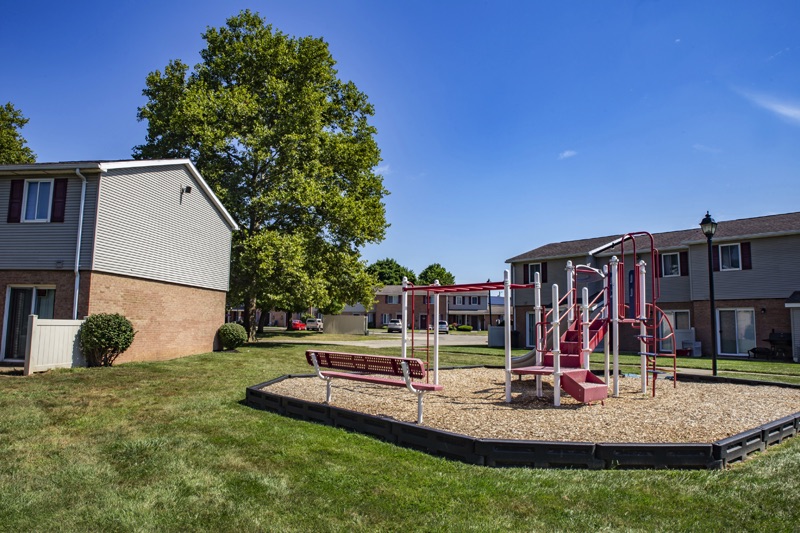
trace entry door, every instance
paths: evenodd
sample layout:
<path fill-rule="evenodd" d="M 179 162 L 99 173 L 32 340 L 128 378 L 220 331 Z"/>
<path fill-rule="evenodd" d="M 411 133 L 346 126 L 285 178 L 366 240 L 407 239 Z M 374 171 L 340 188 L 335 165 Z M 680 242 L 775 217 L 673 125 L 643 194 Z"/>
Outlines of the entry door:
<path fill-rule="evenodd" d="M 33 296 L 34 288 L 10 288 L 10 294 L 9 309 L 6 332 L 5 359 L 24 359 L 28 336 L 28 317 L 32 311 Z"/>
<path fill-rule="evenodd" d="M 754 311 L 750 309 L 734 309 L 732 310 L 719 310 L 718 314 L 720 331 L 719 336 L 719 354 L 746 355 L 748 351 L 756 346 Z"/>
<path fill-rule="evenodd" d="M 421 314 L 420 317 L 420 329 L 425 330 L 427 327 L 427 315 L 425 314 Z"/>

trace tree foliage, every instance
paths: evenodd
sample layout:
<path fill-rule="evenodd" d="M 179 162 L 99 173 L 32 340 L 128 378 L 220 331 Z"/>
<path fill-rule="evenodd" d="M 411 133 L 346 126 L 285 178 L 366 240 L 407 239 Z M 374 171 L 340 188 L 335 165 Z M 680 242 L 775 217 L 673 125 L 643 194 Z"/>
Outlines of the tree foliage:
<path fill-rule="evenodd" d="M 134 148 L 134 158 L 191 158 L 241 228 L 234 236 L 232 255 L 231 296 L 247 304 L 245 325 L 253 336 L 255 307 L 298 311 L 314 306 L 326 312 L 339 311 L 345 303 L 370 302 L 376 279 L 368 274 L 359 252 L 363 245 L 382 241 L 387 227 L 383 197 L 387 194 L 380 175 L 373 172 L 381 157 L 369 120 L 375 109 L 352 82 L 340 80 L 327 44 L 321 38 L 287 36 L 266 23 L 258 14 L 245 10 L 219 28 L 208 28 L 203 35 L 207 47 L 200 52 L 202 61 L 192 71 L 180 60 L 172 60 L 163 71 L 149 73 L 143 93 L 149 101 L 138 110 L 138 119 L 148 123 L 146 142 Z"/>
<path fill-rule="evenodd" d="M 390 258 L 386 258 L 377 261 L 367 267 L 367 272 L 374 276 L 384 285 L 401 285 L 403 277 L 407 277 L 409 281 L 415 284 L 417 283 L 417 278 L 414 272 L 410 269 L 399 264 L 396 260 Z"/>
<path fill-rule="evenodd" d="M 419 281 L 420 285 L 432 285 L 437 279 L 441 285 L 455 285 L 455 276 L 438 263 L 433 263 L 425 268 L 419 275 Z"/>
<path fill-rule="evenodd" d="M 35 163 L 36 157 L 33 151 L 27 146 L 27 142 L 19 131 L 30 121 L 26 117 L 9 102 L 3 106 L 0 106 L 0 164 L 24 164 Z"/>

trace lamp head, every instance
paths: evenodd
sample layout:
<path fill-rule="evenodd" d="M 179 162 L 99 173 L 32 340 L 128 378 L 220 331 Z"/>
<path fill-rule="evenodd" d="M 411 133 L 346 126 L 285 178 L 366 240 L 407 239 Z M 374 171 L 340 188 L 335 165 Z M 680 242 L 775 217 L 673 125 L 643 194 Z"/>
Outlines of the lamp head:
<path fill-rule="evenodd" d="M 708 211 L 702 221 L 701 219 L 700 226 L 702 231 L 707 238 L 711 238 L 715 233 L 717 228 L 717 224 L 715 220 L 711 217 Z"/>

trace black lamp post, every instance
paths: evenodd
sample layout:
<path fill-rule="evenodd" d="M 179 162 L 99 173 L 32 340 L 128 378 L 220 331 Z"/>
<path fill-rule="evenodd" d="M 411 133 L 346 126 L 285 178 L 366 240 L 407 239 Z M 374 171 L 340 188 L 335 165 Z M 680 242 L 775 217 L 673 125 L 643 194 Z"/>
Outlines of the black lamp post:
<path fill-rule="evenodd" d="M 716 346 L 717 338 L 717 331 L 714 288 L 713 265 L 712 238 L 717 230 L 717 224 L 707 211 L 706 215 L 700 223 L 701 230 L 707 239 L 708 255 L 709 285 L 710 308 L 711 320 L 711 329 L 712 339 L 711 343 L 712 355 L 712 375 L 717 377 L 717 350 Z"/>

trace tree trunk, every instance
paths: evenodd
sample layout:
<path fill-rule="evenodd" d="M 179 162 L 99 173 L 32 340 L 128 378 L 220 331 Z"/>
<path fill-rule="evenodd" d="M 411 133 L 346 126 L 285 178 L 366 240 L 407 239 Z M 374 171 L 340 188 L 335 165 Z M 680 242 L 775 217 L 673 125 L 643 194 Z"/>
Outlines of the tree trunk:
<path fill-rule="evenodd" d="M 286 326 L 287 330 L 290 329 L 291 325 L 291 313 L 290 311 L 286 311 Z"/>
<path fill-rule="evenodd" d="M 260 318 L 258 322 L 258 326 L 257 331 L 258 334 L 264 334 L 264 328 L 268 321 L 270 315 L 269 311 L 262 309 L 261 312 Z"/>
<path fill-rule="evenodd" d="M 246 300 L 245 310 L 243 320 L 244 318 L 244 327 L 248 335 L 248 341 L 255 341 L 256 322 L 255 318 L 257 301 L 254 296 L 248 296 Z"/>

